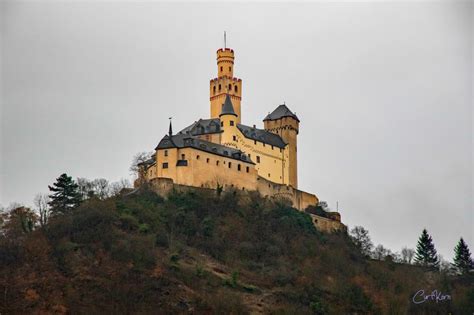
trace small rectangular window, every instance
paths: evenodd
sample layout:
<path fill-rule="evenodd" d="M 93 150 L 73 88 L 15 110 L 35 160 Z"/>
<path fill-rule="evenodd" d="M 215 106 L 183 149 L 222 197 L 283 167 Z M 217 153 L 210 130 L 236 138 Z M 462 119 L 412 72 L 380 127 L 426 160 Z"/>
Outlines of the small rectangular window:
<path fill-rule="evenodd" d="M 231 168 L 231 162 L 228 163 L 228 168 Z"/>
<path fill-rule="evenodd" d="M 223 121 L 221 121 L 221 127 L 225 126 L 224 125 Z"/>
<path fill-rule="evenodd" d="M 254 139 L 254 145 L 258 144 L 257 143 L 256 139 L 255 141 Z"/>
<path fill-rule="evenodd" d="M 271 146 L 272 150 L 274 150 L 274 146 L 273 145 Z"/>
<path fill-rule="evenodd" d="M 182 160 L 185 160 L 185 154 L 182 154 L 181 157 Z"/>
<path fill-rule="evenodd" d="M 162 163 L 162 167 L 163 169 L 168 168 L 168 163 L 166 162 L 164 163 Z"/>
<path fill-rule="evenodd" d="M 206 162 L 209 163 L 210 159 L 208 158 L 207 157 Z"/>
<path fill-rule="evenodd" d="M 241 166 L 242 165 L 238 164 L 238 169 L 237 167 L 238 171 L 241 171 Z"/>
<path fill-rule="evenodd" d="M 234 126 L 234 121 L 231 120 L 230 122 L 230 126 Z"/>
<path fill-rule="evenodd" d="M 257 159 L 257 163 L 260 163 L 260 156 L 257 156 L 256 159 Z"/>
<path fill-rule="evenodd" d="M 246 172 L 249 173 L 249 167 L 247 165 L 246 170 Z"/>
<path fill-rule="evenodd" d="M 219 164 L 219 161 L 216 161 L 216 166 L 220 165 Z"/>
<path fill-rule="evenodd" d="M 197 155 L 196 158 L 198 161 L 200 159 L 200 155 Z"/>
<path fill-rule="evenodd" d="M 237 141 L 235 134 L 233 137 L 233 141 Z"/>
<path fill-rule="evenodd" d="M 165 157 L 168 156 L 168 150 L 164 150 L 164 155 Z"/>

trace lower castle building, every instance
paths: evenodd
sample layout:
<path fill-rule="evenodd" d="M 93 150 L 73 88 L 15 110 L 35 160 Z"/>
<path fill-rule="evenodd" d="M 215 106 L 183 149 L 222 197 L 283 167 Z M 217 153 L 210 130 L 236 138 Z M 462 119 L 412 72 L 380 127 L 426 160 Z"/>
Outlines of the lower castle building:
<path fill-rule="evenodd" d="M 162 190 L 171 185 L 208 188 L 215 189 L 220 186 L 225 190 L 229 188 L 241 190 L 258 190 L 263 196 L 284 197 L 290 200 L 295 208 L 301 210 L 317 205 L 319 201 L 316 195 L 298 190 L 297 140 L 300 120 L 285 104 L 280 105 L 263 119 L 264 129 L 242 124 L 241 104 L 242 96 L 242 80 L 233 76 L 234 64 L 234 51 L 228 48 L 217 50 L 217 77 L 210 80 L 210 118 L 197 120 L 187 127 L 174 134 L 170 123 L 169 132 L 159 141 L 152 159 L 141 164 L 143 180 L 149 181 Z"/>

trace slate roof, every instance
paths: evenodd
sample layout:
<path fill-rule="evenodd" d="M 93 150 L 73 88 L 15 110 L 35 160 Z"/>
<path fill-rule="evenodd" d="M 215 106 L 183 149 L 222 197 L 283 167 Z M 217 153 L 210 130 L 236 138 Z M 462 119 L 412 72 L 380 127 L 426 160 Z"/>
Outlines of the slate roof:
<path fill-rule="evenodd" d="M 280 136 L 271 132 L 265 130 L 252 127 L 240 124 L 237 124 L 237 128 L 241 131 L 243 135 L 247 138 L 258 141 L 281 148 L 285 148 L 286 144 Z"/>
<path fill-rule="evenodd" d="M 136 165 L 141 166 L 143 166 L 147 168 L 155 164 L 156 162 L 155 158 L 153 157 L 148 160 L 141 162 Z"/>
<path fill-rule="evenodd" d="M 300 121 L 296 115 L 284 104 L 283 105 L 279 105 L 273 112 L 267 115 L 264 119 L 264 121 L 267 120 L 276 120 L 285 117 L 291 117 L 295 119 L 299 122 L 301 122 Z"/>
<path fill-rule="evenodd" d="M 192 147 L 209 153 L 226 157 L 238 160 L 247 163 L 254 164 L 247 155 L 240 150 L 235 149 L 225 146 L 207 141 L 192 137 L 188 134 L 179 134 L 171 136 L 165 135 L 155 149 L 175 148 L 179 148 Z"/>
<path fill-rule="evenodd" d="M 226 114 L 237 116 L 237 114 L 235 113 L 233 105 L 230 98 L 229 94 L 227 94 L 226 97 L 225 101 L 223 105 L 222 110 L 219 116 L 224 115 L 228 115 Z"/>
<path fill-rule="evenodd" d="M 200 119 L 189 126 L 180 131 L 178 134 L 186 134 L 195 136 L 205 134 L 219 133 L 221 132 L 220 125 L 220 119 L 216 118 L 212 119 Z"/>

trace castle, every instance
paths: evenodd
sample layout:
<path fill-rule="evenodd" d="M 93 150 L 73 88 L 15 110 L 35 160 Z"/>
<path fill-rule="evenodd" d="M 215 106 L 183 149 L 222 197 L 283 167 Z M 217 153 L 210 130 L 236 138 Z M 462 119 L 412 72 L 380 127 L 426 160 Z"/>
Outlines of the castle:
<path fill-rule="evenodd" d="M 217 50 L 217 77 L 210 80 L 210 119 L 200 119 L 173 135 L 171 121 L 168 133 L 157 144 L 153 158 L 140 164 L 143 171 L 142 179 L 152 183 L 159 191 L 165 191 L 173 187 L 196 187 L 216 189 L 218 187 L 242 190 L 257 190 L 264 196 L 285 198 L 290 200 L 295 208 L 303 210 L 312 205 L 317 205 L 319 201 L 316 195 L 298 190 L 297 141 L 300 120 L 285 104 L 280 105 L 263 119 L 264 128 L 260 129 L 255 126 L 242 125 L 241 103 L 242 99 L 242 80 L 234 76 L 234 50 L 227 48 Z"/>

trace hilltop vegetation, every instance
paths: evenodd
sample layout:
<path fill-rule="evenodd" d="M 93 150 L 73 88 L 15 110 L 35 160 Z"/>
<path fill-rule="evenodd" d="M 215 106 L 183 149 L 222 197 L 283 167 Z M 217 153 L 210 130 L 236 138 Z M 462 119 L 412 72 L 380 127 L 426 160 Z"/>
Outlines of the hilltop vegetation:
<path fill-rule="evenodd" d="M 397 263 L 390 260 L 380 261 L 368 259 L 353 243 L 346 233 L 322 234 L 315 229 L 309 216 L 290 207 L 286 204 L 263 198 L 255 193 L 244 199 L 231 192 L 173 193 L 167 200 L 143 187 L 131 195 L 128 190 L 116 196 L 100 199 L 93 195 L 78 207 L 53 216 L 44 226 L 37 225 L 25 209 L 10 214 L 3 224 L 0 239 L 0 313 L 147 314 L 193 313 L 200 314 L 241 314 L 254 313 L 291 314 L 439 314 L 470 314 L 474 309 L 474 280 L 468 276 L 452 276 L 432 269 Z M 430 301 L 417 305 L 411 302 L 413 296 L 420 288 L 430 292 L 435 289 L 452 296 L 452 300 L 440 302 Z"/>

